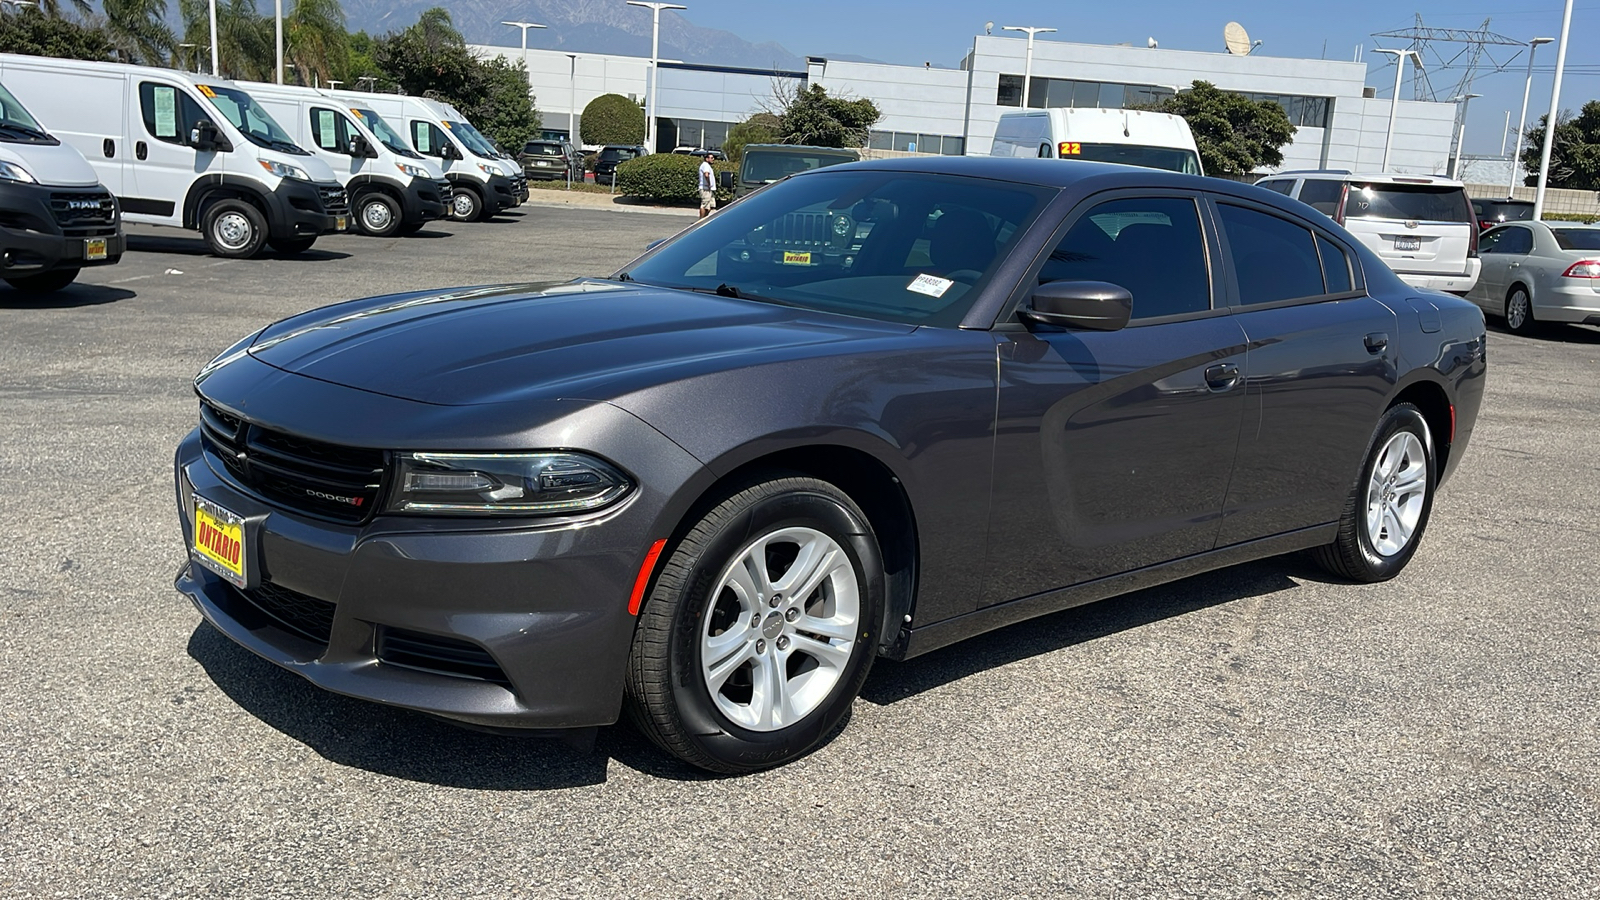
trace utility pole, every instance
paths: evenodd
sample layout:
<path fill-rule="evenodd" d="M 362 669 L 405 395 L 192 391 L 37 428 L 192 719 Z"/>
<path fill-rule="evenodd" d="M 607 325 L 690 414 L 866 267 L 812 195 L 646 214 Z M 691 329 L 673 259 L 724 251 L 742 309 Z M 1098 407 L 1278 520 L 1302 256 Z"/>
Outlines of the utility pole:
<path fill-rule="evenodd" d="M 1546 122 L 1533 214 L 1533 219 L 1537 222 L 1542 216 L 1547 186 L 1550 161 L 1559 112 L 1560 91 L 1565 65 L 1573 4 L 1573 0 L 1566 0 L 1558 45 L 1558 53 L 1552 88 L 1550 109 Z"/>
<path fill-rule="evenodd" d="M 1416 57 L 1418 52 L 1408 49 L 1393 49 L 1375 48 L 1375 52 L 1394 55 L 1396 67 L 1395 81 L 1380 171 L 1387 173 L 1389 169 L 1389 163 L 1396 121 L 1398 101 L 1405 60 L 1407 56 Z"/>
<path fill-rule="evenodd" d="M 1519 166 L 1526 124 L 1526 117 L 1531 89 L 1531 83 L 1533 71 L 1533 58 L 1538 46 L 1552 42 L 1554 38 L 1536 37 L 1529 41 L 1529 58 L 1523 99 L 1516 142 L 1512 157 L 1510 180 L 1508 184 L 1507 199 L 1512 198 Z"/>

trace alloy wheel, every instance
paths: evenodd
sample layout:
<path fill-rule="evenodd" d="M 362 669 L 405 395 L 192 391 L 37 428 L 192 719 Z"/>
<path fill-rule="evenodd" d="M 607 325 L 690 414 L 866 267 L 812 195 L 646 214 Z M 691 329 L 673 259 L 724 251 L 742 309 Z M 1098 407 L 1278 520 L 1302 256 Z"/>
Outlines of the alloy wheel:
<path fill-rule="evenodd" d="M 1412 431 L 1400 431 L 1390 438 L 1379 453 L 1373 465 L 1366 498 L 1366 526 L 1368 538 L 1374 551 L 1385 558 L 1394 556 L 1406 548 L 1417 528 L 1424 510 L 1427 488 L 1427 459 L 1421 442 Z"/>
<path fill-rule="evenodd" d="M 1506 318 L 1508 327 L 1514 331 L 1520 330 L 1526 326 L 1530 311 L 1530 304 L 1529 297 L 1525 290 L 1519 289 L 1513 291 L 1507 301 L 1506 310 Z"/>

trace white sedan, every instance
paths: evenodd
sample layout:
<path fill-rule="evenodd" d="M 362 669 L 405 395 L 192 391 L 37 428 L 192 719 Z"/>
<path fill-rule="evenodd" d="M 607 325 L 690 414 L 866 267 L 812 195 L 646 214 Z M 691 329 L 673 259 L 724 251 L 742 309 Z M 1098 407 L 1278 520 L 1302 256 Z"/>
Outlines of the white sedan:
<path fill-rule="evenodd" d="M 1482 265 L 1479 281 L 1466 297 L 1489 313 L 1503 316 L 1511 332 L 1529 335 L 1541 323 L 1556 322 L 1600 325 L 1600 227 L 1584 225 L 1531 221 L 1504 224 L 1481 235 L 1479 249 Z"/>

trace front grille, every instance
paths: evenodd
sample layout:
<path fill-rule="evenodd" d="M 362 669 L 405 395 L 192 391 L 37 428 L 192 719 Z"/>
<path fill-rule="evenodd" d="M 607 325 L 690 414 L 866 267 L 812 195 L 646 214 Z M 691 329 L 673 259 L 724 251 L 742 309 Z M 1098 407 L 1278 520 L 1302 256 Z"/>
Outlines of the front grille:
<path fill-rule="evenodd" d="M 828 215 L 820 213 L 790 213 L 769 224 L 765 230 L 768 242 L 781 247 L 821 247 L 829 242 Z"/>
<path fill-rule="evenodd" d="M 318 186 L 319 198 L 325 211 L 330 215 L 346 215 L 349 211 L 349 207 L 346 192 L 343 187 L 335 186 Z"/>
<path fill-rule="evenodd" d="M 116 231 L 115 226 L 117 215 L 116 201 L 108 191 L 87 192 L 51 192 L 49 203 L 52 214 L 65 235 L 72 237 L 93 237 L 114 235 Z"/>
<path fill-rule="evenodd" d="M 385 469 L 384 451 L 350 447 L 310 440 L 250 423 L 207 403 L 201 403 L 200 421 L 202 441 L 239 482 L 278 506 L 341 522 L 363 522 L 370 518 L 381 491 Z"/>
<path fill-rule="evenodd" d="M 264 580 L 259 587 L 253 590 L 235 589 L 244 599 L 286 629 L 309 640 L 326 645 L 330 639 L 335 609 L 334 604 L 275 584 Z"/>
<path fill-rule="evenodd" d="M 483 648 L 469 642 L 382 625 L 377 642 L 377 658 L 383 662 L 438 673 L 481 680 L 509 686 L 509 680 L 491 655 Z"/>

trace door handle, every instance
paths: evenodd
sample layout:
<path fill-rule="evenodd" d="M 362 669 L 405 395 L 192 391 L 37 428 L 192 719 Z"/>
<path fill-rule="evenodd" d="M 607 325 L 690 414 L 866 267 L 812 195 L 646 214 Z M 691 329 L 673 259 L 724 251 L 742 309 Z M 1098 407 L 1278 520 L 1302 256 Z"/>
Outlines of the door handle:
<path fill-rule="evenodd" d="M 1364 336 L 1364 343 L 1369 353 L 1378 354 L 1385 350 L 1389 342 L 1389 336 L 1384 333 L 1371 333 Z"/>
<path fill-rule="evenodd" d="M 107 138 L 103 140 L 102 148 L 103 156 L 107 158 L 113 158 L 115 155 L 115 144 L 112 138 Z"/>
<path fill-rule="evenodd" d="M 1226 363 L 1213 365 L 1205 369 L 1204 376 L 1209 387 L 1214 391 L 1226 391 L 1236 385 L 1239 380 L 1239 370 L 1237 365 Z"/>
<path fill-rule="evenodd" d="M 146 143 L 143 141 L 137 141 L 135 147 L 136 157 L 140 160 L 146 160 L 148 153 L 148 149 Z"/>
<path fill-rule="evenodd" d="M 1513 262 L 1509 264 L 1509 268 L 1518 268 L 1521 264 L 1518 262 Z"/>

